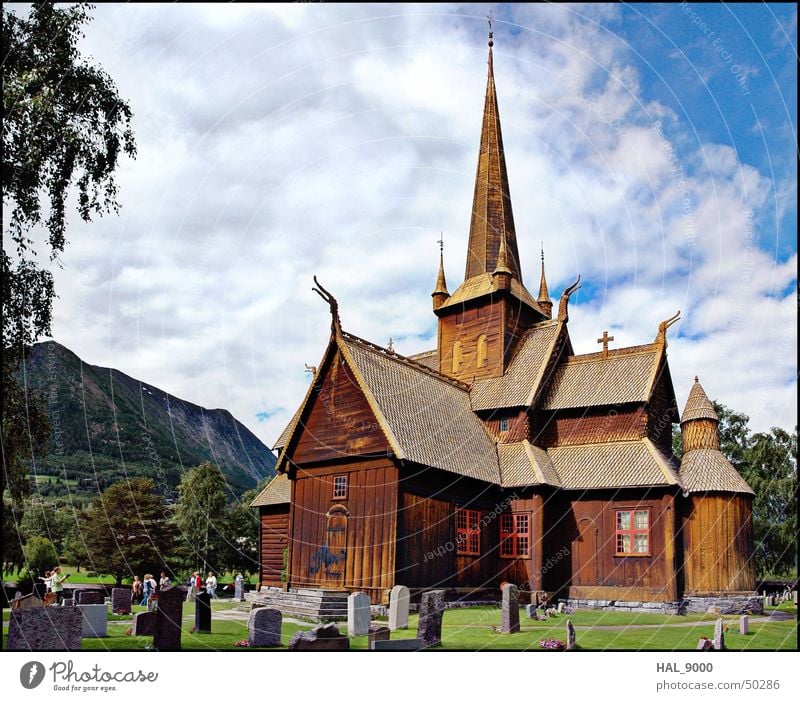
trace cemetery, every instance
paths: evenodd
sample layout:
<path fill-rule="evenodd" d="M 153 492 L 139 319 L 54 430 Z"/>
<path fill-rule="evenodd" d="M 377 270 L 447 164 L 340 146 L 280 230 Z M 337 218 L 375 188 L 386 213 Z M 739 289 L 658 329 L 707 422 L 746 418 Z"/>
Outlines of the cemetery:
<path fill-rule="evenodd" d="M 389 594 L 390 607 L 372 606 L 368 595 L 359 591 L 348 596 L 346 620 L 320 623 L 284 615 L 276 609 L 240 601 L 205 601 L 203 596 L 188 604 L 180 586 L 162 591 L 155 611 L 134 605 L 130 614 L 111 613 L 111 601 L 47 607 L 37 597 L 20 597 L 17 609 L 3 611 L 3 645 L 8 650 L 169 650 L 306 651 L 406 651 L 471 650 L 582 651 L 662 649 L 709 651 L 797 649 L 796 607 L 791 597 L 766 604 L 764 614 L 720 615 L 714 611 L 676 616 L 659 613 L 572 609 L 557 605 L 542 609 L 526 602 L 530 595 L 507 583 L 500 592 L 500 604 L 453 608 L 440 589 L 425 593 L 417 604 L 412 604 L 407 587 L 396 585 Z"/>

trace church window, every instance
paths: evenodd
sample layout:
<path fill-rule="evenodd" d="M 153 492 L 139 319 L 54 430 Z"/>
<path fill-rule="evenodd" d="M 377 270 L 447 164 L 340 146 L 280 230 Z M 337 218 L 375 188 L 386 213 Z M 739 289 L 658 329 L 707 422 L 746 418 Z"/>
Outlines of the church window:
<path fill-rule="evenodd" d="M 455 374 L 461 370 L 462 360 L 462 345 L 461 341 L 456 341 L 453 346 L 452 359 L 452 370 Z"/>
<path fill-rule="evenodd" d="M 333 499 L 347 499 L 348 478 L 346 475 L 338 475 L 333 477 Z"/>
<path fill-rule="evenodd" d="M 487 338 L 485 334 L 481 334 L 478 338 L 477 345 L 477 361 L 476 363 L 479 368 L 486 366 L 487 356 Z"/>
<path fill-rule="evenodd" d="M 530 514 L 526 513 L 501 514 L 500 525 L 500 556 L 506 558 L 526 558 L 530 556 Z"/>
<path fill-rule="evenodd" d="M 499 429 L 501 433 L 507 432 L 509 429 L 509 419 L 506 417 L 500 419 L 499 425 Z"/>
<path fill-rule="evenodd" d="M 457 554 L 462 555 L 480 555 L 480 512 L 476 510 L 458 508 L 456 511 L 456 535 Z"/>
<path fill-rule="evenodd" d="M 623 555 L 650 555 L 649 540 L 649 510 L 617 510 L 616 515 L 616 554 Z"/>

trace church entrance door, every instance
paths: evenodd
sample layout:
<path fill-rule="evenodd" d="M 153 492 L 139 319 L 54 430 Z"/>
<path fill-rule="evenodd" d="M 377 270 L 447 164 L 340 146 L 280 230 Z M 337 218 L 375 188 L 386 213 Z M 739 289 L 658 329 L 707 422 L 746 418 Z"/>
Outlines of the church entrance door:
<path fill-rule="evenodd" d="M 572 559 L 572 584 L 576 586 L 598 584 L 597 562 L 598 548 L 598 530 L 593 520 L 588 518 L 582 518 L 577 525 L 577 534 L 572 543 L 571 555 Z"/>

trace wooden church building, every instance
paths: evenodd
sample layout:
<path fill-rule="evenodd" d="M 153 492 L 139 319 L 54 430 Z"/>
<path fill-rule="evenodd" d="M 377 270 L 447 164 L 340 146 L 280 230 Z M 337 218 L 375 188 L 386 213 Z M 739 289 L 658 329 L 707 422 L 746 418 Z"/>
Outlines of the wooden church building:
<path fill-rule="evenodd" d="M 261 515 L 261 591 L 311 589 L 367 592 L 374 603 L 386 600 L 393 585 L 406 584 L 413 592 L 444 588 L 452 598 L 487 599 L 505 582 L 579 606 L 647 608 L 666 611 L 705 610 L 711 602 L 726 612 L 756 608 L 751 511 L 753 491 L 719 450 L 718 417 L 696 377 L 683 413 L 679 416 L 667 355 L 667 329 L 679 316 L 655 324 L 652 343 L 609 349 L 607 333 L 600 352 L 575 354 L 569 333 L 569 301 L 580 280 L 566 289 L 555 306 L 550 298 L 542 259 L 537 295 L 525 286 L 515 230 L 496 93 L 490 35 L 486 91 L 464 281 L 450 294 L 441 259 L 432 298 L 438 325 L 436 349 L 407 357 L 348 333 L 341 327 L 336 300 L 317 283 L 332 312 L 331 336 L 303 402 L 277 442 L 279 474 L 252 503 Z M 672 425 L 681 422 L 683 460 L 672 455 Z"/>

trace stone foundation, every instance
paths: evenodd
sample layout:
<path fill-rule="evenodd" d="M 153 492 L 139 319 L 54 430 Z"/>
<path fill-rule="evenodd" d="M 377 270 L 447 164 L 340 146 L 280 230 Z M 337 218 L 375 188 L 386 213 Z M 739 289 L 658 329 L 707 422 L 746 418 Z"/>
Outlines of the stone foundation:
<path fill-rule="evenodd" d="M 689 613 L 705 613 L 709 612 L 722 615 L 763 614 L 763 600 L 760 596 L 738 595 L 729 596 L 687 597 L 679 601 L 661 602 L 650 602 L 615 600 L 560 599 L 568 608 L 577 609 L 601 610 L 612 612 L 641 613 L 656 613 L 678 615 L 683 615 Z"/>

